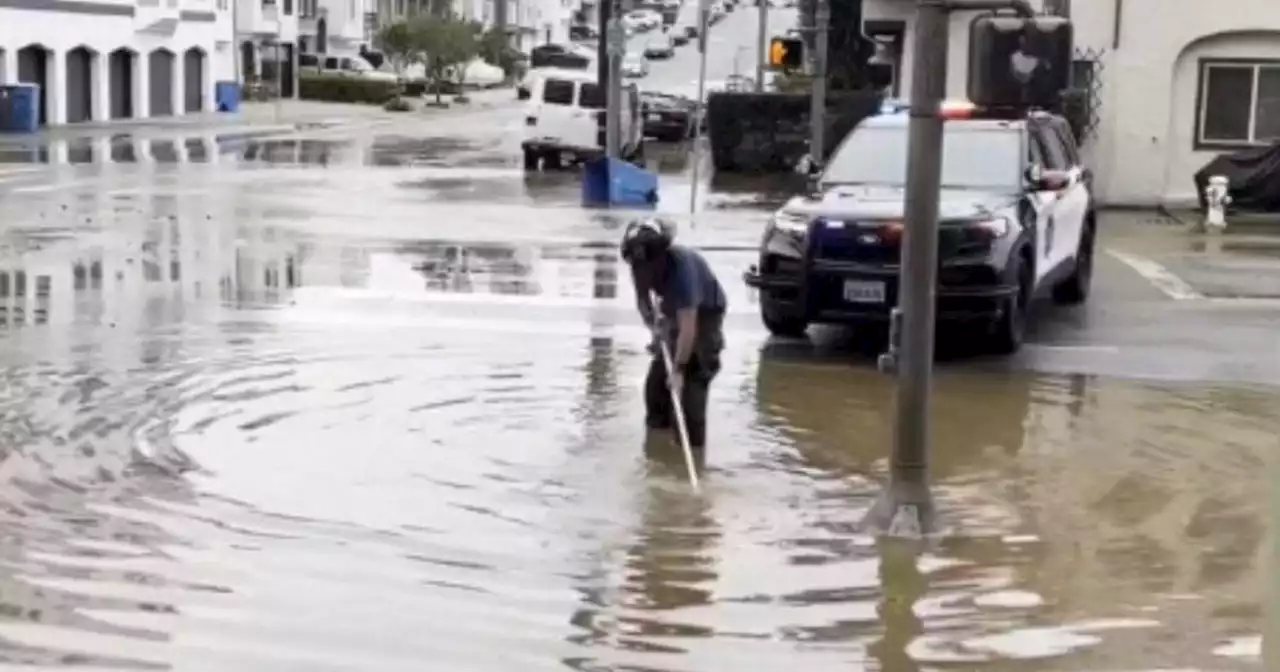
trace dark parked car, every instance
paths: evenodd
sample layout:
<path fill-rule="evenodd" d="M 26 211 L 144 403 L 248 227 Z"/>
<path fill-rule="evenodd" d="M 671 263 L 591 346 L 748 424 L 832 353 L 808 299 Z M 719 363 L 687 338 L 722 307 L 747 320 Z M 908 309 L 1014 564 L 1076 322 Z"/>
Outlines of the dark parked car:
<path fill-rule="evenodd" d="M 642 92 L 641 97 L 642 112 L 644 116 L 644 135 L 661 141 L 678 142 L 690 136 L 693 130 L 693 120 L 695 115 L 696 105 L 692 100 L 678 96 L 653 92 Z"/>
<path fill-rule="evenodd" d="M 579 24 L 577 25 L 572 25 L 569 30 L 569 36 L 571 40 L 578 41 L 585 41 L 598 39 L 598 32 L 593 26 Z"/>

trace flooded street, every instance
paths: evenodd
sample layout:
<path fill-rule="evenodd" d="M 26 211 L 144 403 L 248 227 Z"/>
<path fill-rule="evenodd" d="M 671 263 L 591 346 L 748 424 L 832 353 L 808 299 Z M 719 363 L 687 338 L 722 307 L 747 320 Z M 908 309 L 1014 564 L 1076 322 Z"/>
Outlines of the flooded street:
<path fill-rule="evenodd" d="M 1087 308 L 1047 310 L 1025 352 L 1008 362 L 965 356 L 939 364 L 936 382 L 933 481 L 949 532 L 920 555 L 857 531 L 887 472 L 894 384 L 848 332 L 816 331 L 812 342 L 770 341 L 742 279 L 776 195 L 719 180 L 700 186 L 699 213 L 688 217 L 690 167 L 680 147 L 656 151 L 664 211 L 679 220 L 681 240 L 704 250 L 730 298 L 724 368 L 712 390 L 708 467 L 701 496 L 690 494 L 677 448 L 644 434 L 641 386 L 650 355 L 616 246 L 626 215 L 581 210 L 577 175 L 519 170 L 520 109 L 513 101 L 481 110 L 359 128 L 307 129 L 265 138 L 222 131 L 173 130 L 6 146 L 0 190 L 0 670 L 546 670 L 680 672 L 732 670 L 1089 672 L 1262 671 L 1262 633 L 1280 633 L 1280 614 L 1267 614 L 1268 577 L 1280 574 L 1270 530 L 1280 364 L 1274 305 L 1169 300 L 1131 270 L 1126 253 L 1156 248 L 1147 229 L 1118 220 L 1103 232 L 1093 299 Z M 13 156 L 43 150 L 47 163 Z"/>

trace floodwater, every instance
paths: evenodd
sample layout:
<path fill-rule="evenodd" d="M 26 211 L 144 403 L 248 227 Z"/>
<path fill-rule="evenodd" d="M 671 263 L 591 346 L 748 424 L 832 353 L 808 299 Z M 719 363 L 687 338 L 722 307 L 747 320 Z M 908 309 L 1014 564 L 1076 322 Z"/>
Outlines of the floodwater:
<path fill-rule="evenodd" d="M 639 390 L 647 357 L 612 247 L 604 244 L 463 244 L 408 238 L 338 237 L 322 231 L 158 219 L 132 229 L 7 237 L 5 249 L 25 270 L 6 275 L 7 329 L 0 338 L 3 543 L 0 548 L 0 661 L 27 669 L 328 670 L 513 669 L 684 671 L 803 667 L 814 670 L 1255 670 L 1259 664 L 1266 575 L 1276 573 L 1266 540 L 1267 457 L 1275 446 L 1274 391 L 1037 375 L 970 366 L 943 367 L 937 382 L 934 481 L 950 530 L 922 553 L 875 542 L 856 529 L 884 474 L 893 384 L 866 361 L 817 355 L 808 346 L 767 342 L 741 284 L 726 280 L 734 305 L 724 371 L 714 390 L 709 467 L 701 496 L 691 494 L 670 441 L 645 438 Z M 749 253 L 708 252 L 725 279 Z"/>
<path fill-rule="evenodd" d="M 923 548 L 876 541 L 857 530 L 885 475 L 894 384 L 864 355 L 839 346 L 847 334 L 818 332 L 815 344 L 770 342 L 739 274 L 752 262 L 766 206 L 782 197 L 750 185 L 714 185 L 698 194 L 699 215 L 681 219 L 681 240 L 703 248 L 730 296 L 724 369 L 713 390 L 708 467 L 701 495 L 692 495 L 669 437 L 645 437 L 640 387 L 649 357 L 615 248 L 621 219 L 581 210 L 573 174 L 521 174 L 513 144 L 523 120 L 499 111 L 460 118 L 447 132 L 388 130 L 352 139 L 101 138 L 83 162 L 66 145 L 45 150 L 57 166 L 0 179 L 0 670 L 544 670 L 655 672 L 774 670 L 1089 672 L 1261 669 L 1262 632 L 1280 629 L 1263 602 L 1268 577 L 1280 573 L 1268 540 L 1270 460 L 1277 446 L 1276 389 L 1223 382 L 1150 383 L 1103 376 L 1049 375 L 975 359 L 941 364 L 936 382 L 933 477 L 948 533 Z M 663 211 L 678 212 L 693 197 L 680 151 L 652 154 L 663 177 Z"/>

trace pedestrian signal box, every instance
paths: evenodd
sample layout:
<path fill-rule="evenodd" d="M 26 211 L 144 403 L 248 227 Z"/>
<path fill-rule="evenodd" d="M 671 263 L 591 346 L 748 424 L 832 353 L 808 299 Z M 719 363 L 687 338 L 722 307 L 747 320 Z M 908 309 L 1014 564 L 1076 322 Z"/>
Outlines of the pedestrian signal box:
<path fill-rule="evenodd" d="M 981 16 L 971 24 L 968 97 L 973 103 L 986 107 L 1057 109 L 1063 91 L 1071 86 L 1070 78 L 1073 50 L 1073 30 L 1069 19 L 1053 16 L 1039 16 L 1032 18 L 1012 16 Z"/>
<path fill-rule="evenodd" d="M 803 42 L 800 38 L 784 37 L 775 37 L 770 41 L 768 56 L 768 62 L 773 68 L 792 69 L 797 69 L 803 66 L 804 49 Z"/>

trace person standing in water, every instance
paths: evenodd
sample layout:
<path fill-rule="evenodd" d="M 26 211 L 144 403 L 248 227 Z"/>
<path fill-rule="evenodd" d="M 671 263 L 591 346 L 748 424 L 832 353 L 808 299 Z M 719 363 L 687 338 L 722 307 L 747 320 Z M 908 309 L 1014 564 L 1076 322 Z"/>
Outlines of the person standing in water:
<path fill-rule="evenodd" d="M 704 256 L 696 250 L 673 243 L 673 226 L 656 218 L 633 221 L 626 228 L 621 245 L 621 255 L 631 268 L 639 313 L 654 335 L 655 343 L 650 347 L 652 358 L 645 384 L 646 426 L 652 430 L 671 429 L 673 424 L 671 397 L 678 394 L 685 413 L 690 446 L 700 463 L 705 456 L 707 406 L 710 384 L 720 370 L 720 354 L 724 346 L 723 321 L 727 305 L 726 295 Z M 664 340 L 670 349 L 674 371 L 667 371 L 657 340 Z M 657 298 L 657 306 L 651 299 L 651 291 Z"/>

